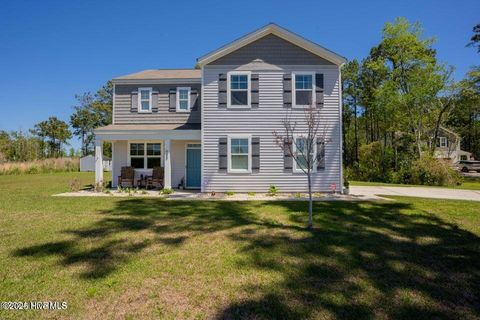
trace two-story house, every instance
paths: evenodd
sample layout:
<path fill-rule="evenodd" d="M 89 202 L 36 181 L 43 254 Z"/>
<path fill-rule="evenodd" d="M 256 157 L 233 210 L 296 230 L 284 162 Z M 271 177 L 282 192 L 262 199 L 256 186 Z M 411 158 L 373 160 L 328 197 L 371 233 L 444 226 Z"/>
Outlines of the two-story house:
<path fill-rule="evenodd" d="M 283 192 L 307 191 L 306 177 L 297 166 L 295 161 L 276 144 L 273 131 L 283 131 L 282 121 L 287 113 L 298 122 L 298 131 L 304 127 L 304 110 L 307 105 L 314 105 L 319 109 L 324 135 L 322 139 L 328 142 L 323 149 L 323 162 L 314 168 L 313 185 L 315 191 L 331 191 L 332 184 L 342 191 L 342 146 L 341 65 L 346 61 L 343 57 L 274 24 L 270 24 L 197 59 L 200 69 L 162 70 L 148 70 L 120 77 L 114 79 L 113 124 L 95 130 L 96 144 L 96 183 L 103 181 L 102 160 L 102 141 L 112 141 L 113 187 L 117 184 L 116 178 L 123 166 L 134 166 L 136 176 L 149 175 L 154 166 L 164 167 L 164 188 L 175 188 L 182 184 L 185 188 L 196 188 L 206 192 L 215 191 L 266 192 L 270 185 L 275 185 Z"/>

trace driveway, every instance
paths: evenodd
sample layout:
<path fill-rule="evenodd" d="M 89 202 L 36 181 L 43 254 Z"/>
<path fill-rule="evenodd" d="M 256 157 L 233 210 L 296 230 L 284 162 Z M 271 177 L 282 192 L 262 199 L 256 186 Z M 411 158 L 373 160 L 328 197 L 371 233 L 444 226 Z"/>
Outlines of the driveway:
<path fill-rule="evenodd" d="M 381 199 L 380 195 L 404 196 L 413 197 L 440 199 L 467 200 L 480 201 L 480 191 L 471 190 L 453 189 L 430 187 L 399 187 L 377 186 L 350 186 L 350 194 L 359 198 L 376 199 L 374 198 Z"/>

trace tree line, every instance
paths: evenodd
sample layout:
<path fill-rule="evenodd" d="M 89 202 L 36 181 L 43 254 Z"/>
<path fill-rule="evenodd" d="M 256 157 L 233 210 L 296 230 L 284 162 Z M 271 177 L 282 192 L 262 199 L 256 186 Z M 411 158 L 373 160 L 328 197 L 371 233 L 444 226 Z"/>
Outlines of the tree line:
<path fill-rule="evenodd" d="M 69 123 L 61 120 L 54 116 L 50 117 L 46 120 L 38 122 L 35 126 L 27 131 L 13 131 L 9 132 L 0 130 L 0 162 L 13 161 L 31 161 L 41 159 L 63 157 L 67 156 L 72 157 L 82 156 L 94 153 L 94 137 L 93 130 L 98 127 L 110 124 L 112 116 L 113 92 L 113 84 L 109 80 L 105 85 L 94 93 L 87 92 L 76 96 L 77 104 L 73 107 L 74 111 L 70 118 Z M 77 136 L 81 141 L 81 150 L 75 151 L 72 147 L 67 151 L 68 142 L 72 135 Z M 111 153 L 111 146 L 106 143 L 104 151 L 108 157 Z"/>
<path fill-rule="evenodd" d="M 480 66 L 473 66 L 464 79 L 457 82 L 452 78 L 453 68 L 437 59 L 436 51 L 433 47 L 435 40 L 424 36 L 422 26 L 418 23 L 411 23 L 403 18 L 397 18 L 394 22 L 385 24 L 380 43 L 371 49 L 368 56 L 360 61 L 355 59 L 345 64 L 342 70 L 343 102 L 343 117 L 344 163 L 351 178 L 358 179 L 390 182 L 409 183 L 419 165 L 434 167 L 439 165 L 433 158 L 441 127 L 451 128 L 461 136 L 462 149 L 473 153 L 476 158 L 480 158 Z M 480 24 L 473 28 L 474 35 L 468 45 L 476 48 L 480 53 Z M 432 172 L 424 172 L 419 175 L 428 175 Z"/>

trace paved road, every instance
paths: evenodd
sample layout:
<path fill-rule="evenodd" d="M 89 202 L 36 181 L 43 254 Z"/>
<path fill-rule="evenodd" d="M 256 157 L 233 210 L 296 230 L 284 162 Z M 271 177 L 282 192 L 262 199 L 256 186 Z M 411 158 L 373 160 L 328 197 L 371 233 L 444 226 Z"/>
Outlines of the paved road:
<path fill-rule="evenodd" d="M 376 186 L 350 186 L 350 194 L 361 199 L 380 199 L 379 195 L 388 195 L 403 196 L 416 197 L 440 199 L 469 200 L 476 201 L 480 201 L 480 191 L 456 189 L 439 188 L 419 187 L 398 187 Z"/>

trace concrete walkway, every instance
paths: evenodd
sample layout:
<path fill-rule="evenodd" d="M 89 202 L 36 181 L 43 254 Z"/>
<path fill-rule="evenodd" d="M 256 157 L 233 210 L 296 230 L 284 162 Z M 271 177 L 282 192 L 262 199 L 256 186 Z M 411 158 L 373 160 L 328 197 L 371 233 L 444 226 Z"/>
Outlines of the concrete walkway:
<path fill-rule="evenodd" d="M 362 198 L 371 198 L 382 199 L 379 195 L 405 196 L 412 197 L 417 197 L 439 199 L 468 200 L 480 201 L 480 191 L 457 189 L 452 189 L 436 187 L 399 187 L 377 186 L 350 186 L 350 194 Z"/>

